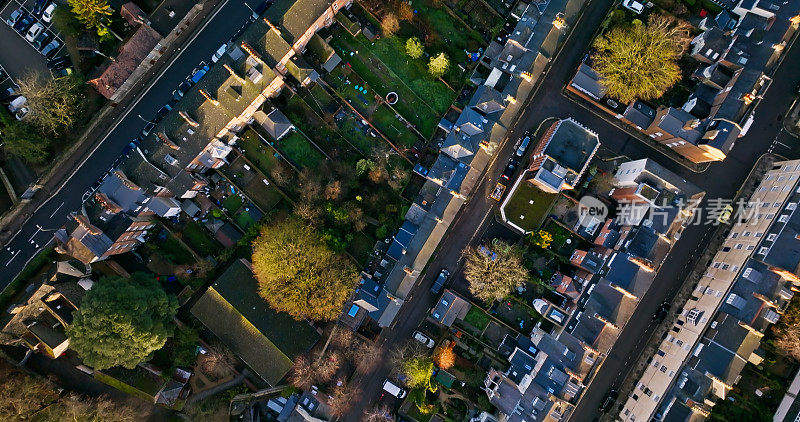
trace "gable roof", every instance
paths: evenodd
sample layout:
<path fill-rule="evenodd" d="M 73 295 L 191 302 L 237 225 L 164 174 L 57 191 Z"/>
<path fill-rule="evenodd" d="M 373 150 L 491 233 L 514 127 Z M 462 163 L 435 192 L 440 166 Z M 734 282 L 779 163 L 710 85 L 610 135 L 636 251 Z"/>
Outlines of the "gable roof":
<path fill-rule="evenodd" d="M 90 80 L 88 83 L 95 87 L 99 93 L 110 100 L 114 94 L 127 80 L 131 75 L 140 65 L 150 52 L 162 38 L 155 30 L 146 25 L 141 25 L 134 33 L 120 48 L 116 60 L 111 63 L 102 73 L 99 77 Z"/>
<path fill-rule="evenodd" d="M 297 0 L 293 1 L 285 0 L 280 1 L 276 1 L 266 12 L 265 16 L 272 24 L 281 26 L 285 31 L 289 42 L 293 44 L 325 11 L 334 2 L 331 0 Z"/>
<path fill-rule="evenodd" d="M 297 321 L 287 314 L 273 311 L 257 293 L 257 283 L 254 278 L 248 261 L 241 259 L 232 264 L 203 295 L 191 309 L 191 313 L 196 317 L 252 369 L 260 377 L 272 386 L 277 385 L 290 369 L 294 357 L 310 349 L 319 340 L 319 334 L 307 323 Z"/>

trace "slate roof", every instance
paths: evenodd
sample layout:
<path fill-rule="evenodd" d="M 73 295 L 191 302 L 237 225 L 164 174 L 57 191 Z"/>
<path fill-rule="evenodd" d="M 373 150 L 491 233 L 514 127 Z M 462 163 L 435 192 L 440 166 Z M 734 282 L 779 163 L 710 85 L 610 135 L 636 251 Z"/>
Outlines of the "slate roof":
<path fill-rule="evenodd" d="M 702 137 L 702 125 L 694 128 L 683 129 L 687 122 L 698 119 L 696 117 L 681 109 L 670 107 L 657 123 L 657 127 L 672 135 L 683 139 L 694 144 Z"/>
<path fill-rule="evenodd" d="M 285 30 L 286 36 L 289 42 L 294 43 L 322 14 L 333 2 L 330 0 L 297 0 L 293 1 L 285 0 L 277 1 L 266 11 L 265 16 L 272 24 L 279 25 Z"/>
<path fill-rule="evenodd" d="M 457 320 L 463 320 L 471 306 L 468 302 L 450 290 L 446 288 L 439 300 L 431 311 L 433 318 L 446 327 L 450 327 Z"/>
<path fill-rule="evenodd" d="M 96 78 L 89 80 L 88 83 L 95 87 L 99 93 L 110 100 L 114 94 L 127 80 L 131 75 L 140 65 L 150 52 L 162 38 L 155 30 L 146 25 L 140 25 L 133 34 L 120 48 L 115 60 Z"/>
<path fill-rule="evenodd" d="M 286 135 L 286 134 L 295 127 L 282 112 L 276 108 L 271 109 L 273 110 L 262 110 L 256 111 L 253 115 L 253 117 L 258 124 L 265 129 L 272 139 L 277 140 Z"/>
<path fill-rule="evenodd" d="M 608 89 L 601 83 L 599 75 L 590 67 L 583 62 L 580 66 L 578 71 L 570 83 L 571 86 L 596 100 L 602 99 L 605 95 Z"/>
<path fill-rule="evenodd" d="M 656 114 L 656 110 L 637 99 L 628 106 L 623 114 L 624 117 L 635 125 L 643 129 L 644 129 L 650 126 L 654 119 Z"/>

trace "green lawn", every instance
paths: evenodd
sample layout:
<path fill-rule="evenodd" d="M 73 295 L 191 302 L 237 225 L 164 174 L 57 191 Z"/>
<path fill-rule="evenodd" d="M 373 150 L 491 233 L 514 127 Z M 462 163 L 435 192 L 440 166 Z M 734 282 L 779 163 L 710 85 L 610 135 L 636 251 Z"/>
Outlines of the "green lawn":
<path fill-rule="evenodd" d="M 226 198 L 222 203 L 223 208 L 231 215 L 235 214 L 243 204 L 243 200 L 238 196 L 240 195 L 232 194 Z"/>
<path fill-rule="evenodd" d="M 205 256 L 212 255 L 219 251 L 221 247 L 214 239 L 210 237 L 202 227 L 196 222 L 190 219 L 186 224 L 181 232 L 182 240 L 197 252 L 201 256 Z"/>
<path fill-rule="evenodd" d="M 558 195 L 547 193 L 534 186 L 526 181 L 522 181 L 514 192 L 503 209 L 508 220 L 528 232 L 538 229 L 542 224 Z"/>
<path fill-rule="evenodd" d="M 490 316 L 483 310 L 477 306 L 472 306 L 467 313 L 463 321 L 469 324 L 482 331 L 487 327 L 490 321 Z"/>
<path fill-rule="evenodd" d="M 272 147 L 264 144 L 259 138 L 257 134 L 253 131 L 248 129 L 244 133 L 238 143 L 245 150 L 244 154 L 246 158 L 265 174 L 269 174 L 271 170 L 281 159 L 275 155 L 276 153 Z"/>
<path fill-rule="evenodd" d="M 258 168 L 253 168 L 255 164 L 247 164 L 245 157 L 239 156 L 228 165 L 221 169 L 222 173 L 260 209 L 265 213 L 270 210 L 280 202 L 284 197 L 279 189 L 272 183 L 267 178 Z M 245 166 L 249 167 L 249 171 L 246 167 Z"/>
<path fill-rule="evenodd" d="M 309 142 L 301 133 L 294 132 L 277 142 L 279 148 L 287 157 L 299 166 L 311 168 L 317 167 L 324 158 L 320 152 L 312 145 Z"/>
<path fill-rule="evenodd" d="M 237 223 L 243 230 L 247 230 L 251 227 L 255 226 L 257 223 L 252 217 L 249 212 L 244 211 L 235 216 L 235 219 Z"/>
<path fill-rule="evenodd" d="M 381 132 L 401 146 L 409 148 L 413 146 L 420 138 L 406 127 L 404 122 L 400 121 L 395 115 L 392 110 L 385 106 L 379 106 L 373 114 L 373 123 Z"/>
<path fill-rule="evenodd" d="M 360 265 L 365 266 L 369 263 L 369 258 L 371 257 L 375 244 L 375 240 L 371 238 L 363 232 L 355 232 L 353 238 L 346 250 L 357 260 Z"/>
<path fill-rule="evenodd" d="M 337 157 L 341 160 L 347 161 L 353 164 L 362 157 L 358 150 L 339 134 L 337 130 L 332 128 L 297 94 L 288 99 L 286 107 L 284 111 L 289 119 L 322 150 L 330 157 Z M 316 167 L 322 157 L 321 153 L 317 151 L 318 157 L 313 164 L 307 163 L 307 167 Z M 288 136 L 277 143 L 285 154 L 290 155 L 283 148 L 282 144 L 287 141 Z M 313 149 L 313 144 L 308 146 Z M 293 156 L 289 158 L 294 160 Z"/>
<path fill-rule="evenodd" d="M 189 265 L 195 263 L 195 258 L 190 251 L 186 249 L 180 241 L 170 234 L 168 234 L 167 238 L 162 241 L 158 240 L 154 243 L 157 252 L 165 259 L 171 263 L 177 265 Z"/>

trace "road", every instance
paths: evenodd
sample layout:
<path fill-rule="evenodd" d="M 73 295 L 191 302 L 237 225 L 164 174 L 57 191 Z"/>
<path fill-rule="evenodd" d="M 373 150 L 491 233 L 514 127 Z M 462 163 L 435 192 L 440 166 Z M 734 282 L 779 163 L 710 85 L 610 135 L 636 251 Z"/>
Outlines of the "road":
<path fill-rule="evenodd" d="M 31 215 L 20 230 L 0 251 L 0 290 L 6 287 L 32 257 L 52 239 L 52 231 L 62 225 L 70 212 L 79 209 L 82 197 L 92 184 L 105 174 L 127 144 L 140 133 L 145 123 L 139 116 L 149 118 L 172 97 L 171 93 L 191 72 L 202 60 L 208 61 L 216 49 L 231 38 L 248 20 L 252 13 L 243 0 L 229 0 L 209 19 L 198 33 L 172 59 L 170 64 L 157 75 L 152 75 L 155 82 L 122 116 L 86 159 L 84 163 L 74 172 L 61 189 Z"/>
<path fill-rule="evenodd" d="M 714 163 L 703 173 L 695 173 L 657 151 L 562 94 L 562 88 L 571 77 L 593 35 L 591 30 L 576 30 L 567 41 L 516 125 L 509 131 L 509 141 L 499 149 L 492 164 L 470 200 L 464 207 L 441 243 L 441 249 L 433 259 L 425 273 L 397 317 L 395 326 L 383 330 L 378 341 L 384 353 L 408 340 L 438 298 L 430 293 L 429 289 L 440 268 L 450 268 L 453 282 L 464 283 L 459 270 L 462 250 L 482 237 L 493 218 L 496 202 L 487 198 L 497 178 L 513 152 L 513 143 L 525 130 L 534 129 L 545 119 L 551 117 L 561 118 L 572 117 L 597 133 L 604 148 L 608 151 L 634 159 L 650 158 L 706 191 L 706 198 L 732 198 L 758 158 L 767 151 L 790 157 L 800 157 L 800 142 L 781 129 L 780 118 L 786 111 L 793 99 L 785 93 L 794 92 L 800 80 L 800 73 L 792 70 L 800 67 L 800 48 L 791 49 L 775 75 L 772 86 L 757 110 L 755 122 L 746 136 L 740 138 L 727 159 L 720 163 Z M 651 288 L 644 297 L 590 386 L 580 400 L 571 420 L 582 421 L 596 419 L 599 405 L 608 388 L 622 382 L 633 361 L 639 356 L 652 329 L 651 318 L 660 303 L 673 297 L 688 273 L 692 259 L 705 247 L 713 226 L 691 226 L 686 229 L 661 268 Z M 383 381 L 392 372 L 385 360 L 366 377 L 357 379 L 356 383 L 366 392 L 345 419 L 355 422 L 363 411 L 373 405 Z M 611 3 L 593 0 L 575 28 L 598 28 Z"/>

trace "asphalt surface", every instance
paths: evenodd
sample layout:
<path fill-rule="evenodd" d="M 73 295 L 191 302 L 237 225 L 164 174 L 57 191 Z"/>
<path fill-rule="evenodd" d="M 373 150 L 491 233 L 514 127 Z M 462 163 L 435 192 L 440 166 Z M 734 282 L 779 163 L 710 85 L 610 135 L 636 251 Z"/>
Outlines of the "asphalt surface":
<path fill-rule="evenodd" d="M 599 27 L 611 3 L 593 0 L 575 27 L 593 30 L 576 30 L 569 38 L 517 123 L 509 132 L 509 140 L 497 153 L 487 173 L 441 243 L 440 249 L 397 317 L 395 326 L 384 329 L 378 340 L 384 356 L 393 348 L 406 342 L 439 297 L 428 290 L 441 267 L 451 271 L 453 283 L 465 283 L 461 274 L 461 251 L 480 240 L 494 218 L 496 202 L 488 198 L 494 182 L 513 153 L 513 145 L 525 130 L 535 130 L 542 121 L 550 117 L 563 118 L 572 117 L 598 134 L 605 153 L 628 156 L 632 159 L 650 158 L 706 191 L 706 198 L 732 198 L 759 157 L 768 151 L 791 158 L 800 156 L 800 141 L 782 130 L 780 119 L 790 105 L 800 79 L 800 48 L 790 49 L 776 74 L 772 85 L 756 112 L 756 120 L 745 137 L 741 137 L 725 161 L 711 164 L 703 174 L 694 172 L 630 135 L 605 119 L 614 117 L 607 115 L 602 117 L 563 95 L 562 89 L 573 74 L 594 34 L 593 29 Z M 652 317 L 663 301 L 670 301 L 680 287 L 695 260 L 708 242 L 713 226 L 691 226 L 686 229 L 659 271 L 650 289 L 643 298 L 592 382 L 583 395 L 570 420 L 587 421 L 599 418 L 598 407 L 608 388 L 619 385 L 643 349 L 653 329 Z M 355 380 L 364 393 L 345 420 L 356 421 L 365 409 L 369 409 L 380 395 L 382 381 L 392 374 L 392 369 L 384 359 L 369 375 Z"/>
<path fill-rule="evenodd" d="M 129 142 L 139 135 L 145 123 L 156 111 L 172 97 L 172 92 L 192 71 L 202 61 L 208 62 L 216 49 L 231 38 L 248 20 L 252 13 L 243 0 L 229 0 L 175 56 L 167 68 L 157 75 L 150 75 L 157 80 L 122 116 L 118 122 L 57 193 L 41 206 L 30 216 L 21 229 L 0 251 L 0 290 L 6 287 L 23 268 L 28 261 L 52 239 L 53 231 L 63 224 L 69 213 L 80 208 L 82 198 L 89 188 L 107 172 Z"/>

